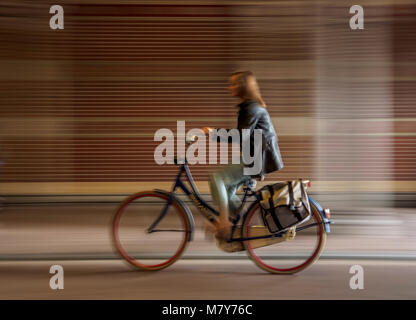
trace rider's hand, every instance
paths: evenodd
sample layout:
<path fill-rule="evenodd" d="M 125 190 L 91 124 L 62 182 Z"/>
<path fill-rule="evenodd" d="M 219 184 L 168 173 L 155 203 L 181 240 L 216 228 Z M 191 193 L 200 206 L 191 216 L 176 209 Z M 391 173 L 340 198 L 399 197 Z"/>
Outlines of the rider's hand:
<path fill-rule="evenodd" d="M 202 131 L 206 134 L 209 134 L 210 131 L 215 130 L 213 128 L 209 127 L 204 127 L 203 129 L 202 127 Z"/>

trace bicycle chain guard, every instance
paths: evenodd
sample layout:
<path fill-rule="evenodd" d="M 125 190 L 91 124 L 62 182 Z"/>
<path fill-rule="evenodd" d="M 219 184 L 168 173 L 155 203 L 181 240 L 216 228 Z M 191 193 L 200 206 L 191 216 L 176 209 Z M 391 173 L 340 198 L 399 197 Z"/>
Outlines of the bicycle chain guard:
<path fill-rule="evenodd" d="M 296 227 L 292 227 L 287 230 L 281 237 L 250 240 L 250 245 L 253 249 L 279 243 L 284 241 L 288 241 L 293 240 L 296 234 Z M 227 242 L 227 240 L 221 239 L 216 237 L 216 243 L 218 247 L 222 250 L 226 252 L 236 252 L 245 250 L 244 245 L 242 241 Z M 270 235 L 268 228 L 264 226 L 252 226 L 250 232 L 250 237 L 258 237 L 263 236 Z M 237 226 L 234 232 L 233 238 L 237 239 L 241 238 L 241 226 Z"/>

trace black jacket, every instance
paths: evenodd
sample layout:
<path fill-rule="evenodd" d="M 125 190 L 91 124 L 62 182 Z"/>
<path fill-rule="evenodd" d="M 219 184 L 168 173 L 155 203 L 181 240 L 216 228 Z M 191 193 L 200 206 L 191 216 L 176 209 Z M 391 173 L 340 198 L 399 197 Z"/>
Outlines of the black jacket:
<path fill-rule="evenodd" d="M 262 129 L 262 170 L 258 176 L 262 176 L 265 174 L 280 170 L 284 167 L 278 144 L 278 139 L 270 117 L 266 109 L 254 101 L 246 101 L 239 104 L 238 125 L 238 129 L 240 133 L 240 144 L 242 140 L 242 129 L 250 129 L 250 139 L 251 155 L 253 155 L 254 145 L 254 129 Z"/>

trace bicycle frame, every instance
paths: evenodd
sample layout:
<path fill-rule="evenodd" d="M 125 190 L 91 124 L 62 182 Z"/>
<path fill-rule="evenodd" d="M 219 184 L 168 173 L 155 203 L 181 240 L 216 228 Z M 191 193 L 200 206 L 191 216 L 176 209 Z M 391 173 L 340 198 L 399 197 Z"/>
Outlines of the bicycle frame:
<path fill-rule="evenodd" d="M 193 202 L 199 210 L 209 221 L 215 225 L 217 222 L 216 216 L 217 218 L 219 216 L 219 212 L 209 205 L 200 195 L 198 191 L 189 168 L 185 162 L 185 164 L 181 164 L 180 169 L 175 182 L 172 188 L 171 192 L 175 193 L 176 189 L 181 189 Z M 190 191 L 186 185 L 185 185 L 181 178 L 184 173 L 191 187 Z M 245 202 L 246 196 L 243 200 L 243 204 Z"/>
<path fill-rule="evenodd" d="M 219 216 L 219 212 L 209 205 L 200 195 L 198 191 L 189 168 L 186 163 L 180 164 L 180 169 L 170 193 L 171 196 L 165 206 L 160 215 L 148 229 L 148 233 L 159 231 L 154 229 L 167 213 L 173 196 L 178 188 L 182 190 L 193 202 L 202 214 L 213 224 L 217 227 L 217 217 Z M 228 242 L 253 240 L 270 238 L 281 237 L 288 231 L 284 230 L 280 232 L 268 235 L 246 238 L 232 238 L 237 227 L 237 225 L 242 216 L 251 210 L 252 206 L 241 215 L 241 211 L 245 204 L 248 197 L 255 197 L 257 201 L 252 205 L 255 205 L 259 199 L 257 192 L 249 192 L 250 188 L 246 188 L 244 194 L 241 205 L 237 211 L 236 217 L 231 220 L 232 224 L 231 237 Z M 326 217 L 323 209 L 318 203 L 309 196 L 308 197 L 310 202 L 314 204 L 318 209 L 324 221 L 325 231 L 330 233 L 329 226 L 330 222 Z M 317 223 L 313 223 L 296 229 L 297 232 L 317 225 Z M 182 176 L 184 173 L 191 187 L 190 191 L 182 180 Z M 190 236 L 188 240 L 192 240 Z"/>

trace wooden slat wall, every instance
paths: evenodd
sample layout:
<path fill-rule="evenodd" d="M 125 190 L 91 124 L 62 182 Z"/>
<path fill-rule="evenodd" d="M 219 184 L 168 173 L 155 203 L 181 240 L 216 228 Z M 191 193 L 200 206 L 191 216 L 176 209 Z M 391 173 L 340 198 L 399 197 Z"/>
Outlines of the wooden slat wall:
<path fill-rule="evenodd" d="M 392 74 L 391 70 L 392 34 L 392 26 L 393 16 L 385 5 L 370 5 L 369 1 L 360 3 L 364 9 L 364 30 L 351 30 L 349 23 L 349 1 L 338 1 L 327 6 L 320 7 L 320 19 L 317 46 L 318 71 L 317 78 L 317 103 L 316 107 L 317 117 L 324 120 L 325 124 L 319 132 L 321 136 L 318 142 L 318 175 L 325 181 L 352 181 L 351 188 L 369 181 L 392 181 L 394 172 L 393 150 L 392 103 Z"/>
<path fill-rule="evenodd" d="M 415 142 L 415 85 L 416 37 L 414 31 L 416 20 L 416 4 L 411 2 L 398 2 L 394 5 L 390 1 L 379 2 L 365 1 L 361 3 L 365 13 L 365 29 L 352 31 L 348 27 L 348 22 L 345 18 L 349 2 L 339 1 L 320 8 L 320 24 L 317 43 L 318 63 L 317 116 L 330 122 L 323 131 L 325 135 L 319 139 L 319 177 L 323 180 L 341 181 L 345 180 L 368 181 L 416 181 Z M 390 184 L 393 191 L 395 184 Z"/>
<path fill-rule="evenodd" d="M 301 177 L 319 181 L 415 181 L 415 160 L 411 155 L 415 148 L 413 118 L 415 111 L 414 51 L 415 5 L 410 2 L 397 4 L 387 1 L 377 5 L 372 1 L 363 1 L 366 31 L 350 31 L 348 24 L 348 3 L 297 1 L 111 1 L 107 0 L 61 1 L 65 11 L 65 30 L 49 30 L 49 2 L 15 1 L 5 0 L 0 5 L 0 53 L 1 153 L 5 163 L 1 169 L 0 180 L 7 188 L 7 183 L 20 182 L 72 183 L 77 182 L 110 182 L 108 191 L 125 182 L 155 182 L 170 181 L 177 169 L 174 165 L 159 166 L 154 163 L 153 152 L 157 143 L 153 141 L 154 132 L 160 128 L 176 129 L 176 120 L 185 120 L 188 129 L 202 126 L 233 127 L 236 120 L 235 101 L 226 90 L 228 76 L 232 71 L 250 69 L 255 72 L 277 130 L 285 166 L 284 170 L 269 176 L 268 181 Z M 205 181 L 217 165 L 194 165 L 192 169 L 195 179 Z M 379 60 L 379 66 L 350 72 L 349 68 L 356 63 L 363 65 Z M 377 104 L 379 94 L 386 94 L 392 99 L 381 108 Z M 348 79 L 370 77 L 371 81 L 350 81 L 342 78 L 346 75 Z M 387 29 L 392 43 L 383 44 L 384 33 Z M 388 158 L 381 156 L 391 151 Z"/>
<path fill-rule="evenodd" d="M 393 38 L 394 79 L 393 90 L 394 101 L 393 105 L 394 118 L 398 120 L 395 124 L 393 131 L 401 136 L 395 137 L 394 146 L 395 163 L 394 180 L 411 181 L 416 180 L 416 79 L 416 3 L 412 2 L 404 4 L 400 3 L 394 7 Z"/>

